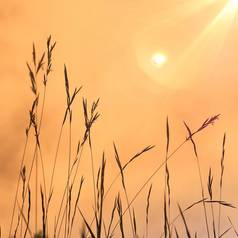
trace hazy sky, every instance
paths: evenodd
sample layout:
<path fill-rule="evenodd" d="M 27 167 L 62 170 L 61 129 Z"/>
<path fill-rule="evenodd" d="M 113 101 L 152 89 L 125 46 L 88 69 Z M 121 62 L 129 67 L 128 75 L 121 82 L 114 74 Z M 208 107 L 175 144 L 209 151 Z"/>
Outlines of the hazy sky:
<path fill-rule="evenodd" d="M 225 187 L 224 198 L 236 204 L 238 197 L 236 175 L 238 149 L 236 143 L 238 139 L 237 114 L 238 86 L 238 5 L 235 1 L 221 0 L 120 0 L 96 0 L 92 1 L 70 0 L 33 1 L 0 0 L 0 77 L 0 106 L 1 110 L 0 133 L 0 192 L 1 196 L 0 207 L 0 222 L 5 233 L 9 223 L 9 214 L 15 189 L 16 178 L 24 143 L 24 133 L 28 118 L 28 111 L 31 104 L 32 96 L 25 62 L 30 60 L 33 40 L 41 53 L 47 38 L 50 33 L 57 44 L 53 63 L 53 72 L 49 82 L 46 107 L 45 122 L 42 133 L 43 149 L 47 165 L 51 167 L 65 102 L 63 64 L 66 62 L 72 87 L 83 85 L 83 89 L 74 108 L 74 140 L 77 140 L 81 131 L 76 118 L 82 118 L 81 98 L 86 95 L 90 101 L 100 97 L 100 108 L 101 117 L 95 128 L 93 138 L 97 157 L 105 149 L 110 170 L 116 171 L 113 157 L 112 142 L 118 143 L 123 162 L 146 145 L 155 144 L 156 148 L 128 171 L 128 183 L 131 188 L 130 197 L 134 194 L 156 165 L 165 159 L 165 122 L 168 114 L 171 130 L 171 150 L 185 138 L 186 132 L 182 122 L 187 121 L 192 128 L 198 127 L 207 117 L 220 113 L 222 117 L 215 125 L 197 137 L 198 149 L 201 159 L 205 184 L 210 165 L 214 169 L 215 185 L 218 186 L 219 164 L 223 132 L 227 132 Z M 174 203 L 179 202 L 184 206 L 200 198 L 198 183 L 198 177 L 191 145 L 186 145 L 171 162 L 171 176 Z M 160 194 L 164 176 L 160 175 L 154 181 L 159 190 L 154 192 L 153 199 L 155 208 L 151 219 L 154 225 L 158 221 L 156 211 L 163 205 L 158 205 L 162 198 Z M 153 64 L 152 57 L 159 52 L 167 57 L 167 61 L 161 68 Z M 138 216 L 144 214 L 144 197 L 135 204 L 138 209 Z M 65 182 L 57 179 L 59 189 Z M 194 224 L 200 225 L 193 216 Z M 84 170 L 83 175 L 91 172 Z M 156 225 L 151 229 L 156 232 Z M 235 213 L 230 216 L 235 219 Z M 62 153 L 67 150 L 63 147 Z M 88 201 L 86 196 L 83 201 Z"/>

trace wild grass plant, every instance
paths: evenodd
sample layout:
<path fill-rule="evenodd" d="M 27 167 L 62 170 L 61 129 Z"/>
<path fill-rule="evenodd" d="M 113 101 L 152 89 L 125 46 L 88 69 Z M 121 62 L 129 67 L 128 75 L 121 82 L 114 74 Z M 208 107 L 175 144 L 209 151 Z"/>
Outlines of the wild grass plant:
<path fill-rule="evenodd" d="M 76 236 L 93 238 L 130 237 L 136 238 L 141 237 L 150 238 L 149 231 L 154 222 L 150 220 L 151 196 L 156 193 L 153 184 L 159 182 L 152 179 L 159 173 L 164 173 L 163 217 L 158 217 L 157 222 L 163 223 L 163 229 L 152 236 L 169 238 L 177 237 L 199 237 L 218 238 L 231 234 L 238 237 L 238 234 L 231 219 L 227 217 L 227 229 L 221 231 L 222 208 L 235 208 L 233 204 L 223 201 L 223 181 L 225 166 L 225 156 L 226 134 L 223 139 L 220 166 L 221 171 L 219 181 L 219 198 L 214 197 L 213 175 L 210 168 L 207 180 L 207 186 L 205 186 L 205 180 L 195 139 L 196 135 L 206 130 L 219 119 L 220 115 L 212 116 L 203 121 L 199 127 L 193 130 L 184 122 L 185 127 L 188 133 L 175 149 L 171 147 L 171 140 L 169 119 L 166 120 L 166 151 L 164 160 L 154 168 L 149 176 L 132 197 L 128 191 L 126 170 L 130 167 L 135 166 L 135 161 L 153 149 L 154 145 L 147 146 L 130 158 L 127 162 L 123 164 L 117 144 L 113 143 L 114 154 L 115 160 L 109 157 L 103 152 L 101 159 L 95 163 L 92 130 L 100 116 L 98 109 L 100 102 L 98 98 L 91 105 L 85 97 L 82 101 L 82 114 L 84 118 L 83 133 L 82 138 L 78 141 L 76 153 L 73 153 L 72 144 L 72 123 L 74 114 L 73 107 L 74 102 L 78 99 L 78 95 L 82 93 L 82 86 L 71 90 L 70 81 L 66 64 L 64 68 L 64 76 L 66 100 L 66 105 L 59 132 L 55 153 L 52 159 L 52 167 L 46 168 L 45 158 L 42 148 L 41 134 L 44 121 L 45 105 L 47 98 L 47 90 L 48 80 L 52 80 L 51 75 L 53 67 L 53 55 L 56 44 L 50 36 L 47 40 L 45 51 L 39 54 L 34 44 L 32 48 L 32 59 L 27 65 L 33 99 L 29 112 L 29 119 L 25 132 L 25 142 L 17 179 L 16 190 L 13 202 L 13 208 L 10 220 L 8 237 L 52 237 L 56 238 L 61 237 L 67 238 L 75 237 L 74 228 L 82 231 Z M 171 184 L 171 172 L 168 163 L 175 158 L 175 154 L 187 143 L 192 144 L 197 166 L 197 173 L 199 178 L 201 195 L 196 201 L 184 208 L 178 203 L 176 212 L 171 208 L 173 188 Z M 80 201 L 80 197 L 87 182 L 87 177 L 78 178 L 81 161 L 85 147 L 89 148 L 91 168 L 86 172 L 93 180 L 92 186 L 93 202 L 92 206 L 93 220 L 83 213 L 83 205 Z M 68 153 L 66 162 L 67 172 L 66 180 L 61 194 L 54 192 L 55 176 L 60 150 L 63 133 L 66 129 L 68 142 L 67 149 Z M 205 231 L 202 236 L 189 227 L 187 212 L 195 207 L 200 207 L 204 213 L 202 225 Z M 118 188 L 118 193 L 114 198 L 110 197 L 112 209 L 109 220 L 105 215 L 105 202 L 118 179 L 120 180 L 122 189 Z M 138 217 L 133 205 L 145 189 L 148 195 L 142 199 L 145 209 L 145 217 Z M 107 187 L 105 181 L 107 174 L 107 164 L 109 160 L 115 162 L 118 168 L 118 172 L 110 182 Z M 138 232 L 138 220 L 144 220 L 145 228 L 143 233 Z M 59 203 L 57 212 L 51 210 L 52 203 L 57 199 Z M 28 150 L 33 150 L 33 155 L 30 159 L 30 163 L 26 163 Z M 183 233 L 177 229 L 178 224 L 182 224 L 184 229 Z M 30 140 L 33 140 L 33 148 L 30 147 Z M 129 222 L 129 227 L 125 220 L 126 216 Z M 219 212 L 215 214 L 215 207 Z M 54 226 L 50 226 L 53 220 Z M 34 201 L 32 198 L 34 193 Z"/>

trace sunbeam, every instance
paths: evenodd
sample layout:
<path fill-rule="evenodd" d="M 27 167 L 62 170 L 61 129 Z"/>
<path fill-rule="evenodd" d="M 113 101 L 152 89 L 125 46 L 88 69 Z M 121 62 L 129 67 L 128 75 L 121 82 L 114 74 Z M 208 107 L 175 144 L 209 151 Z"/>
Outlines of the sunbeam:
<path fill-rule="evenodd" d="M 231 0 L 225 4 L 221 10 L 205 28 L 190 45 L 185 49 L 183 53 L 178 57 L 177 62 L 175 62 L 172 68 L 168 73 L 171 77 L 177 73 L 177 71 L 184 67 L 187 67 L 188 60 L 194 59 L 195 68 L 199 62 L 202 63 L 205 61 L 209 61 L 211 67 L 215 64 L 222 49 L 225 41 L 230 29 L 232 26 L 238 11 L 238 0 Z"/>

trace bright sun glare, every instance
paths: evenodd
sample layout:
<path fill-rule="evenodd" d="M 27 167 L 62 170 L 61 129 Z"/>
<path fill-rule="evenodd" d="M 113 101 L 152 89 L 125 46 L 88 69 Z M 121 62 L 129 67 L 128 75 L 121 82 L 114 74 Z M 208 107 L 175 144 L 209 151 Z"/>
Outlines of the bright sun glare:
<path fill-rule="evenodd" d="M 167 58 L 164 54 L 158 53 L 157 53 L 153 55 L 152 58 L 152 62 L 155 66 L 160 67 L 161 67 L 167 62 Z"/>
<path fill-rule="evenodd" d="M 231 10 L 236 10 L 238 7 L 238 0 L 229 0 L 227 6 L 229 9 L 229 10 L 233 11 Z"/>
<path fill-rule="evenodd" d="M 231 0 L 229 1 L 231 5 L 237 6 L 238 4 L 238 0 Z"/>

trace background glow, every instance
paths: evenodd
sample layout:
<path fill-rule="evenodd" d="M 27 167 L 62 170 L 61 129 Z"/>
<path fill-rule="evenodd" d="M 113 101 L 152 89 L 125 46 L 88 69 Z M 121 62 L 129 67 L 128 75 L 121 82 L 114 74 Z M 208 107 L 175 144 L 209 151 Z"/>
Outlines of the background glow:
<path fill-rule="evenodd" d="M 67 63 L 72 87 L 83 85 L 83 95 L 88 97 L 90 101 L 100 96 L 100 110 L 102 117 L 94 128 L 93 141 L 95 148 L 95 158 L 99 158 L 104 148 L 108 160 L 109 178 L 117 170 L 113 158 L 112 140 L 118 144 L 122 160 L 126 161 L 129 157 L 146 145 L 151 144 L 157 145 L 156 149 L 136 164 L 127 174 L 130 198 L 136 192 L 139 186 L 164 157 L 165 139 L 165 120 L 169 116 L 171 131 L 171 147 L 173 148 L 187 135 L 182 122 L 187 121 L 192 128 L 197 127 L 208 116 L 221 113 L 221 120 L 215 125 L 196 139 L 199 155 L 202 161 L 202 169 L 205 182 L 210 165 L 214 173 L 214 186 L 218 185 L 219 164 L 223 132 L 227 131 L 226 165 L 224 185 L 226 200 L 237 205 L 238 193 L 237 168 L 238 115 L 237 111 L 238 91 L 238 34 L 237 1 L 217 0 L 218 1 L 182 0 L 101 1 L 97 0 L 93 2 L 80 0 L 27 1 L 10 0 L 0 2 L 0 48 L 1 52 L 0 63 L 0 105 L 1 111 L 0 132 L 0 192 L 1 196 L 0 207 L 0 224 L 2 228 L 2 236 L 6 237 L 6 228 L 9 224 L 9 211 L 12 206 L 12 197 L 15 190 L 15 180 L 23 147 L 24 136 L 31 96 L 29 88 L 30 84 L 25 63 L 31 56 L 32 40 L 36 43 L 39 52 L 44 46 L 45 40 L 50 33 L 57 42 L 52 78 L 49 82 L 45 119 L 46 123 L 42 129 L 42 149 L 49 167 L 55 152 L 56 141 L 65 103 L 65 96 L 63 76 L 63 64 Z M 171 170 L 172 202 L 186 206 L 200 199 L 200 190 L 193 185 L 199 183 L 191 147 L 188 145 L 181 150 L 170 165 Z M 164 178 L 163 173 L 154 179 L 154 188 L 156 192 L 152 194 L 151 237 L 164 227 L 158 223 L 158 215 L 162 215 L 161 211 L 163 198 L 158 195 L 163 193 L 160 185 Z M 169 58 L 166 64 L 158 69 L 151 61 L 151 57 L 157 52 L 165 51 Z M 60 192 L 64 183 L 62 179 L 64 168 L 60 163 L 57 175 L 56 194 Z M 137 215 L 143 217 L 145 208 L 144 200 L 145 194 L 134 204 Z M 91 211 L 90 192 L 85 189 L 81 201 L 85 206 L 85 210 Z M 190 224 L 200 229 L 199 210 L 195 210 L 191 217 Z M 76 134 L 73 140 L 76 144 L 81 129 L 75 119 L 73 127 Z M 80 99 L 75 107 L 75 118 L 82 116 Z M 224 210 L 234 221 L 238 220 L 236 213 Z M 139 232 L 143 232 L 144 222 L 142 218 L 138 224 Z M 60 161 L 64 161 L 67 150 L 62 148 Z M 82 170 L 88 168 L 87 159 L 82 162 Z M 225 219 L 222 223 L 224 229 L 229 225 Z M 66 138 L 61 144 L 67 144 Z"/>

